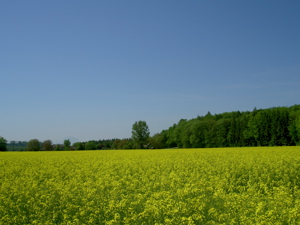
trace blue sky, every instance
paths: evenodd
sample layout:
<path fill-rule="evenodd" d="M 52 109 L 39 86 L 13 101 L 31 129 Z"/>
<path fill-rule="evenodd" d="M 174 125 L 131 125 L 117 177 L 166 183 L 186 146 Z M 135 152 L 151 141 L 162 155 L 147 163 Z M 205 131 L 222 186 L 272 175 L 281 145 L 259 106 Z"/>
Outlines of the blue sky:
<path fill-rule="evenodd" d="M 199 0 L 183 1 L 170 0 L 138 1 L 78 1 L 36 1 L 1 1 L 0 6 L 0 80 L 1 84 L 0 95 L 1 106 L 0 113 L 0 135 L 9 140 L 51 139 L 54 143 L 68 138 L 79 141 L 130 137 L 132 125 L 135 121 L 146 120 L 152 134 L 162 131 L 182 119 L 189 119 L 206 114 L 209 110 L 212 114 L 230 111 L 252 111 L 254 107 L 265 108 L 280 106 L 289 106 L 300 103 L 300 1 L 255 0 L 251 1 L 203 1 Z"/>

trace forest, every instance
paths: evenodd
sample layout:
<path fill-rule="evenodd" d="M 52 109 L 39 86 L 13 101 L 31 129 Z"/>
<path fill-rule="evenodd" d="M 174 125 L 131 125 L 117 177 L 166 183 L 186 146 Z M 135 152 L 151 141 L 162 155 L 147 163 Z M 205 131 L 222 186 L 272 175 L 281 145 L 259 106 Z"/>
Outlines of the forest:
<path fill-rule="evenodd" d="M 37 139 L 34 139 L 36 146 L 35 150 L 96 150 L 117 149 L 156 148 L 154 149 L 175 148 L 201 148 L 224 147 L 261 146 L 287 146 L 300 145 L 300 105 L 296 105 L 289 107 L 276 107 L 265 109 L 258 109 L 254 108 L 253 111 L 239 112 L 241 111 L 226 112 L 212 115 L 209 111 L 206 115 L 190 119 L 182 119 L 177 123 L 167 129 L 153 135 L 148 135 L 143 144 L 137 145 L 134 138 L 120 139 L 102 139 L 85 142 L 78 142 L 71 145 L 70 141 L 65 140 L 63 144 L 59 144 L 53 145 L 50 139 L 40 143 Z M 30 150 L 28 147 L 32 140 L 28 142 L 24 141 L 10 141 L 4 148 L 3 141 L 0 146 L 2 150 L 13 151 L 21 151 Z M 144 124 L 148 130 L 147 124 L 143 120 Z"/>
<path fill-rule="evenodd" d="M 300 105 L 295 105 L 291 107 L 277 107 L 266 109 L 255 109 L 251 112 L 247 111 L 245 112 L 235 111 L 212 115 L 209 111 L 205 116 L 199 116 L 196 118 L 189 120 L 182 119 L 167 130 L 163 130 L 157 137 L 158 143 L 163 145 L 160 147 L 169 148 L 176 147 L 185 148 L 227 147 L 258 146 L 284 146 L 299 145 L 300 131 Z"/>

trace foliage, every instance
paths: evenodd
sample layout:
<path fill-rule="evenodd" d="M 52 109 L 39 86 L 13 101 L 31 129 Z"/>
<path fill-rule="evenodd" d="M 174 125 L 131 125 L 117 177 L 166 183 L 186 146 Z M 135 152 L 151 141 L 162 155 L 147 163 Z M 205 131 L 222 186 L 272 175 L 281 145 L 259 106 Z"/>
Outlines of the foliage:
<path fill-rule="evenodd" d="M 7 145 L 7 151 L 25 151 L 27 146 L 28 142 L 24 141 L 10 141 Z"/>
<path fill-rule="evenodd" d="M 0 151 L 6 151 L 7 149 L 7 140 L 0 136 Z"/>
<path fill-rule="evenodd" d="M 28 143 L 27 147 L 26 148 L 27 151 L 40 151 L 41 149 L 41 145 L 38 139 L 31 139 Z"/>
<path fill-rule="evenodd" d="M 7 152 L 1 153 L 0 170 L 0 224 L 128 224 L 285 224 L 297 224 L 300 220 L 300 183 L 299 179 L 300 167 L 300 147 L 260 147 L 258 148 L 194 149 L 158 150 L 144 151 L 138 150 L 132 151 L 97 151 L 21 153 Z"/>
<path fill-rule="evenodd" d="M 64 150 L 70 150 L 71 143 L 69 139 L 65 140 L 64 141 Z"/>
<path fill-rule="evenodd" d="M 171 148 L 175 147 L 186 148 L 225 147 L 250 146 L 288 146 L 300 144 L 300 105 L 296 105 L 291 107 L 279 107 L 261 110 L 263 109 L 257 110 L 256 108 L 251 112 L 242 112 L 238 111 L 234 112 L 229 112 L 213 115 L 209 112 L 203 117 L 198 116 L 197 118 L 189 120 L 182 119 L 167 130 L 165 130 L 160 133 L 164 138 L 164 143 L 161 145 L 165 148 Z"/>
<path fill-rule="evenodd" d="M 146 122 L 147 121 L 138 121 L 134 123 L 132 127 L 132 139 L 137 148 L 143 149 L 148 142 L 148 141 L 150 134 L 148 126 Z"/>
<path fill-rule="evenodd" d="M 46 151 L 52 151 L 53 149 L 52 141 L 50 140 L 45 140 L 43 143 L 43 150 Z"/>
<path fill-rule="evenodd" d="M 236 111 L 212 115 L 209 111 L 205 116 L 199 116 L 191 120 L 182 119 L 177 123 L 167 129 L 155 134 L 151 137 L 146 121 L 139 121 L 134 123 L 132 127 L 132 138 L 116 139 L 111 139 L 74 143 L 72 147 L 69 140 L 65 140 L 64 145 L 54 145 L 54 150 L 93 150 L 147 148 L 163 149 L 164 148 L 198 148 L 254 146 L 289 146 L 300 145 L 300 105 L 296 105 L 289 107 L 277 107 L 266 109 L 255 109 L 251 112 L 248 111 L 244 112 Z M 10 141 L 10 143 L 5 144 L 8 151 L 22 151 L 31 149 L 27 142 Z M 44 141 L 42 150 L 49 149 L 44 147 Z M 50 151 L 52 147 L 48 144 Z"/>
<path fill-rule="evenodd" d="M 132 139 L 115 139 L 111 147 L 111 149 L 133 149 L 134 147 L 134 145 Z"/>
<path fill-rule="evenodd" d="M 162 149 L 164 146 L 165 138 L 164 140 L 164 135 L 159 133 L 156 134 L 149 138 L 149 142 L 152 148 L 158 149 Z"/>
<path fill-rule="evenodd" d="M 54 151 L 58 151 L 62 150 L 62 146 L 60 144 L 56 144 L 54 147 Z"/>
<path fill-rule="evenodd" d="M 85 150 L 94 150 L 98 147 L 97 146 L 96 142 L 92 141 L 88 141 L 90 142 L 86 142 L 85 145 Z"/>
<path fill-rule="evenodd" d="M 75 143 L 73 145 L 75 148 L 75 150 L 84 150 L 85 149 L 85 145 L 83 143 L 79 142 Z"/>

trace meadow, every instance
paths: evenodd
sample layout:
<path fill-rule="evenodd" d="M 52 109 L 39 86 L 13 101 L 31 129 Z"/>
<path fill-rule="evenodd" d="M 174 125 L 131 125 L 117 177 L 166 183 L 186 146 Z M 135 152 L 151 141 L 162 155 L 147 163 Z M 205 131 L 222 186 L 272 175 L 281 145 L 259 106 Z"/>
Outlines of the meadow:
<path fill-rule="evenodd" d="M 99 151 L 31 152 L 6 152 L 0 153 L 0 224 L 135 224 L 255 224 L 300 224 L 300 147 L 256 147 L 252 148 L 181 149 L 159 150 L 121 150 Z"/>

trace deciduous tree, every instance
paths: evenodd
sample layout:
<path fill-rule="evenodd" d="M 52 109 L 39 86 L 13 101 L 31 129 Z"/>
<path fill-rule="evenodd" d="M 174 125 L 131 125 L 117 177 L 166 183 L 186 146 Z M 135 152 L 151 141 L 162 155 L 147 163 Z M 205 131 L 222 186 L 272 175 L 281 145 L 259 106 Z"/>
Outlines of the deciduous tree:
<path fill-rule="evenodd" d="M 86 142 L 85 145 L 85 150 L 95 150 L 97 146 L 95 142 L 93 141 L 88 141 L 90 142 Z"/>
<path fill-rule="evenodd" d="M 64 141 L 64 150 L 70 150 L 71 143 L 69 139 L 65 140 Z"/>
<path fill-rule="evenodd" d="M 46 151 L 52 151 L 53 149 L 52 141 L 50 140 L 45 140 L 43 143 L 43 150 Z"/>
<path fill-rule="evenodd" d="M 137 148 L 144 148 L 144 145 L 148 143 L 148 141 L 150 134 L 148 126 L 146 122 L 147 121 L 138 121 L 134 123 L 132 127 L 132 139 Z"/>
<path fill-rule="evenodd" d="M 7 140 L 0 136 L 0 151 L 6 151 L 7 150 L 6 145 L 7 147 Z"/>
<path fill-rule="evenodd" d="M 38 139 L 31 139 L 28 143 L 26 150 L 29 151 L 40 151 L 41 147 L 40 143 Z"/>

